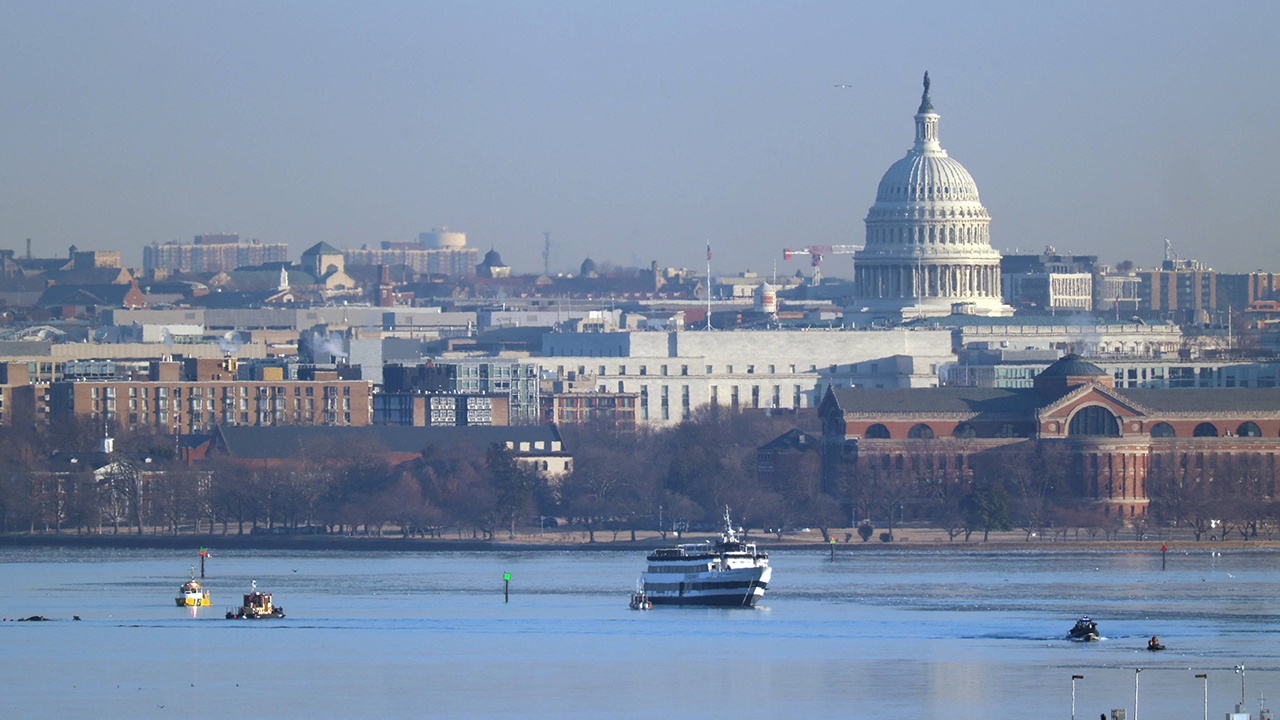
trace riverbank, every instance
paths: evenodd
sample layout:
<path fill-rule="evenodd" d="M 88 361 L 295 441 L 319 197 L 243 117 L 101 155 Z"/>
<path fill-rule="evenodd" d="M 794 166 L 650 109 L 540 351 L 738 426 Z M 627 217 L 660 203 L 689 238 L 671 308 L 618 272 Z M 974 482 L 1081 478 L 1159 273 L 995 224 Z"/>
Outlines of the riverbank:
<path fill-rule="evenodd" d="M 556 529 L 516 533 L 513 538 L 500 531 L 493 540 L 447 537 L 433 539 L 335 534 L 294 535 L 248 534 L 14 533 L 0 534 L 0 549 L 30 547 L 145 549 L 189 549 L 196 548 L 258 550 L 416 552 L 449 551 L 643 551 L 670 544 L 699 542 L 715 536 L 707 533 L 668 534 L 665 539 L 657 532 L 637 532 L 633 542 L 630 532 L 597 532 L 593 543 L 582 530 Z M 950 539 L 944 531 L 928 528 L 903 528 L 896 530 L 894 540 L 886 543 L 875 536 L 865 542 L 851 529 L 833 529 L 837 552 L 890 552 L 916 550 L 992 551 L 1015 552 L 1029 549 L 1159 551 L 1162 546 L 1173 553 L 1203 550 L 1280 549 L 1280 539 L 1234 540 L 1195 540 L 1193 535 L 1157 537 L 1142 540 L 1090 538 L 1086 536 L 1026 539 L 1024 532 L 992 533 L 985 543 L 977 532 L 967 542 L 961 537 Z M 778 535 L 754 534 L 747 537 L 764 549 L 810 549 L 828 551 L 831 546 L 816 529 Z"/>

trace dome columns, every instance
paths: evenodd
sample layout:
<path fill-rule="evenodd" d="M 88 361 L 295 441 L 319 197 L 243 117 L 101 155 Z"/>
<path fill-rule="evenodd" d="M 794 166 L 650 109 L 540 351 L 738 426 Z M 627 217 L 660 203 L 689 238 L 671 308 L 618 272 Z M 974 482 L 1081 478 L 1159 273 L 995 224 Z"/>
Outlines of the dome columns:
<path fill-rule="evenodd" d="M 871 298 L 923 298 L 970 299 L 999 301 L 999 270 L 997 265 L 977 265 L 965 263 L 914 263 L 887 263 L 889 264 L 861 265 L 855 269 L 855 283 L 866 291 L 863 296 Z"/>

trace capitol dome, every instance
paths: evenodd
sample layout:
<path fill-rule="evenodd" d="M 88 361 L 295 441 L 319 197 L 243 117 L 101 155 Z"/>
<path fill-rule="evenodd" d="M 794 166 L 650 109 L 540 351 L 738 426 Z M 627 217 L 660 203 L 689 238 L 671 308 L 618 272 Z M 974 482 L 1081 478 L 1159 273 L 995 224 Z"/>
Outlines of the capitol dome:
<path fill-rule="evenodd" d="M 881 178 L 875 200 L 866 217 L 866 244 L 854 255 L 856 306 L 850 309 L 854 318 L 866 320 L 877 318 L 895 320 L 946 315 L 956 312 L 988 316 L 1009 316 L 1013 311 L 1000 300 L 999 253 L 990 246 L 989 230 L 990 218 L 979 198 L 977 185 L 968 171 L 942 148 L 938 138 L 938 119 L 929 95 L 929 80 L 926 72 L 921 103 L 915 118 L 915 143 L 905 156 L 893 164 Z"/>

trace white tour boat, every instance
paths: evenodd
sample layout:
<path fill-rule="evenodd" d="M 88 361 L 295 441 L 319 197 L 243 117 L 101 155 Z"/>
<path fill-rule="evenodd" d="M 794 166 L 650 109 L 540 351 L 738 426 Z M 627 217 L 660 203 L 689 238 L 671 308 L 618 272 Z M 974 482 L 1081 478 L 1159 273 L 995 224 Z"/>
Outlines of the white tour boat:
<path fill-rule="evenodd" d="M 657 549 L 647 557 L 648 567 L 641 577 L 643 585 L 642 590 L 651 604 L 751 607 L 763 596 L 771 577 L 767 553 L 757 550 L 756 544 L 740 541 L 725 509 L 725 529 L 718 541 L 681 545 Z"/>

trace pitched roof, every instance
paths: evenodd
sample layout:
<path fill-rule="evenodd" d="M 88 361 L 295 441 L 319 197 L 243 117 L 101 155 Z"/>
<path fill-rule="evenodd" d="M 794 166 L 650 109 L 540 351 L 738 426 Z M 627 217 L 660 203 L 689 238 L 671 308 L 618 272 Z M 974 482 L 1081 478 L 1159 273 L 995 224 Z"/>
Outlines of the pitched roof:
<path fill-rule="evenodd" d="M 1003 415 L 1010 414 L 1027 415 L 1051 400 L 1031 389 L 1021 388 L 1012 389 L 998 388 L 945 387 L 941 388 L 832 388 L 832 395 L 844 414 L 875 413 L 919 414 L 928 415 L 963 414 L 968 415 L 991 414 Z"/>
<path fill-rule="evenodd" d="M 36 303 L 41 307 L 62 306 L 96 305 L 123 306 L 132 285 L 100 284 L 98 285 L 53 285 L 47 288 Z"/>
<path fill-rule="evenodd" d="M 316 255 L 343 254 L 342 251 L 322 241 L 305 250 L 302 254 L 303 256 L 310 255 Z"/>
<path fill-rule="evenodd" d="M 820 446 L 819 438 L 797 428 L 793 428 L 782 435 L 759 447 L 757 451 L 768 451 L 772 452 L 818 450 Z"/>
<path fill-rule="evenodd" d="M 560 441 L 560 436 L 554 425 L 528 426 L 401 427 L 395 426 L 334 427 L 324 426 L 281 426 L 259 427 L 219 426 L 216 430 L 233 458 L 259 460 L 294 458 L 313 449 L 336 447 L 356 443 L 367 443 L 383 448 L 387 453 L 414 454 L 432 446 L 451 445 L 469 445 L 479 448 L 486 448 L 499 443 L 544 442 L 546 449 L 538 454 L 550 454 L 551 443 Z"/>
<path fill-rule="evenodd" d="M 1280 388 L 1128 388 L 1115 390 L 1116 394 L 1133 400 L 1157 414 L 1183 414 L 1229 413 L 1235 416 L 1243 417 L 1253 414 L 1280 414 Z"/>

